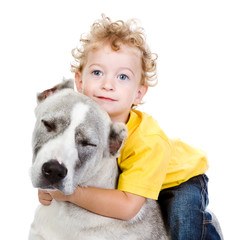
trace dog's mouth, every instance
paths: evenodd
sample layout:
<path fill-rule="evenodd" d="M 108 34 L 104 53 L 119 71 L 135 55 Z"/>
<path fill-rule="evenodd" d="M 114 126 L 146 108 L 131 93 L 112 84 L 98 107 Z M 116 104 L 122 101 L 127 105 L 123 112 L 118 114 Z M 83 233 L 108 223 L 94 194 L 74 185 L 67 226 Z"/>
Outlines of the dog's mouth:
<path fill-rule="evenodd" d="M 41 175 L 39 182 L 33 187 L 45 190 L 52 191 L 59 190 L 63 192 L 64 187 L 62 181 L 61 181 L 57 183 L 53 183 L 53 184 L 48 181 L 47 179 L 42 176 Z"/>
<path fill-rule="evenodd" d="M 33 187 L 38 188 L 43 190 L 52 191 L 56 191 L 58 190 L 62 192 L 63 194 L 68 195 L 72 194 L 74 191 L 76 189 L 71 186 L 68 186 L 68 184 L 64 184 L 64 181 L 60 181 L 59 183 L 54 184 L 50 184 L 47 180 L 42 177 L 37 185 Z"/>

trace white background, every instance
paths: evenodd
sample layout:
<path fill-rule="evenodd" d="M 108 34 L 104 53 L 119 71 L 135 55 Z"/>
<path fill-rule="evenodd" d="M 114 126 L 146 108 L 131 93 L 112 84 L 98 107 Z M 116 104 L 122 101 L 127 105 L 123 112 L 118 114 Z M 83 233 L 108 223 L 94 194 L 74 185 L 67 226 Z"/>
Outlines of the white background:
<path fill-rule="evenodd" d="M 214 1 L 195 0 L 191 1 L 184 0 L 140 1 L 109 1 L 105 0 L 87 1 L 29 0 L 13 1 L 9 0 L 0 2 L 0 23 L 1 27 L 0 48 L 0 65 L 1 73 L 0 98 L 1 167 L 0 181 L 1 191 L 0 201 L 1 235 L 7 236 L 3 239 L 27 239 L 28 230 L 34 214 L 34 210 L 38 203 L 36 190 L 32 188 L 29 177 L 29 169 L 31 162 L 31 135 L 35 119 L 33 111 L 36 105 L 35 97 L 36 93 L 52 86 L 62 80 L 63 77 L 74 77 L 70 71 L 71 51 L 77 44 L 81 33 L 88 32 L 91 24 L 104 13 L 113 20 L 135 18 L 139 19 L 147 34 L 147 40 L 152 50 L 159 54 L 158 65 L 159 84 L 154 88 L 150 88 L 145 99 L 146 103 L 140 109 L 147 112 L 157 119 L 160 125 L 169 137 L 179 137 L 183 140 L 206 151 L 209 157 L 210 169 L 207 173 L 209 177 L 210 207 L 218 216 L 226 239 L 231 239 L 229 217 L 230 213 L 230 187 L 229 183 L 231 118 L 230 109 L 231 98 L 230 94 L 231 66 L 231 36 L 230 32 L 231 14 L 231 9 L 229 1 L 220 0 Z"/>

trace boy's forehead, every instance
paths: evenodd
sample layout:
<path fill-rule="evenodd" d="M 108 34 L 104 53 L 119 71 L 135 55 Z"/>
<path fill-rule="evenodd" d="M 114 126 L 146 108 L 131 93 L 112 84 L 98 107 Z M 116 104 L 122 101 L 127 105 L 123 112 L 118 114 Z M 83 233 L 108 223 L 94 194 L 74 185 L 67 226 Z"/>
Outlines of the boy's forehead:
<path fill-rule="evenodd" d="M 132 47 L 128 45 L 122 44 L 120 45 L 120 49 L 116 51 L 111 48 L 110 44 L 106 44 L 106 45 L 100 47 L 96 47 L 89 49 L 87 58 L 87 62 L 91 65 L 93 61 L 96 65 L 97 63 L 98 62 L 103 61 L 111 59 L 116 61 L 118 57 L 119 60 L 120 58 L 120 63 L 125 63 L 130 64 L 128 63 L 139 64 L 141 67 L 141 51 L 136 47 Z"/>

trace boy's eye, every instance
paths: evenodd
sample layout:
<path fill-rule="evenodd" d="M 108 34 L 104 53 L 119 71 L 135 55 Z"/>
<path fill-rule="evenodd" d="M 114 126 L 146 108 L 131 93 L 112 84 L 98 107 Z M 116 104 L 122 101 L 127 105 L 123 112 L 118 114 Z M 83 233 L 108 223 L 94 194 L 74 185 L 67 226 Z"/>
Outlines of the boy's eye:
<path fill-rule="evenodd" d="M 93 75 L 98 76 L 102 76 L 102 72 L 98 70 L 94 70 L 93 73 Z"/>
<path fill-rule="evenodd" d="M 124 80 L 128 79 L 128 76 L 124 74 L 120 74 L 119 77 L 120 80 Z"/>

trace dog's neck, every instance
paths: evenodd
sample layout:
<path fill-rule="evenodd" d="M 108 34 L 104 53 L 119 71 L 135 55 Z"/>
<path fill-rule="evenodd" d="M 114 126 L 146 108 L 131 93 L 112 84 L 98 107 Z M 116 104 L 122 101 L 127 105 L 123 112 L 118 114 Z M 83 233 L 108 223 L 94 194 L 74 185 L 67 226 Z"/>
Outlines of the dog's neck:
<path fill-rule="evenodd" d="M 104 163 L 100 169 L 96 174 L 95 176 L 92 176 L 90 180 L 86 182 L 81 184 L 81 186 L 85 187 L 89 186 L 94 187 L 109 189 L 114 189 L 117 187 L 117 183 L 119 171 L 118 169 L 117 160 L 115 157 L 111 157 L 107 158 L 104 158 Z"/>

